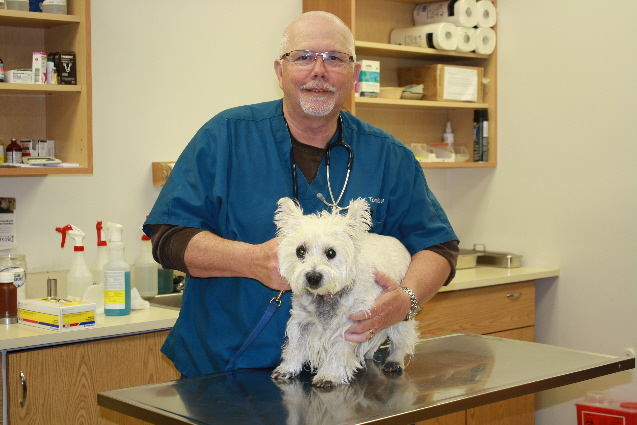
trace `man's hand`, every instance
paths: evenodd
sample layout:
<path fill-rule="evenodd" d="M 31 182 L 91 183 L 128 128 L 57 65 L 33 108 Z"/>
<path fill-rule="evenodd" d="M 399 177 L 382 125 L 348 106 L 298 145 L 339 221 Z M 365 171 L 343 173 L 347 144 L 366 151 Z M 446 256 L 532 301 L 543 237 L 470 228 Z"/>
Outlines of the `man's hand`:
<path fill-rule="evenodd" d="M 276 237 L 262 244 L 254 245 L 252 250 L 255 260 L 251 269 L 252 277 L 271 289 L 280 290 L 290 290 L 290 286 L 287 281 L 282 278 L 279 272 L 278 263 L 278 241 Z"/>
<path fill-rule="evenodd" d="M 369 310 L 356 312 L 350 315 L 349 319 L 355 322 L 345 333 L 344 337 L 347 341 L 354 342 L 364 342 L 371 338 L 372 335 L 401 321 L 404 320 L 411 307 L 411 302 L 409 296 L 400 288 L 396 281 L 381 271 L 375 271 L 375 281 L 382 287 L 383 291 L 373 304 Z"/>

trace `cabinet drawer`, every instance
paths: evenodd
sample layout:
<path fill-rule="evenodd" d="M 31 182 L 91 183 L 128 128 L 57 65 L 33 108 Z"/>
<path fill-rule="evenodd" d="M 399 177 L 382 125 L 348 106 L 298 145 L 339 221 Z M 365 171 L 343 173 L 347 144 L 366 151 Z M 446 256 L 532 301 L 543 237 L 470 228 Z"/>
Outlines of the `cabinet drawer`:
<path fill-rule="evenodd" d="M 416 317 L 419 323 L 420 337 L 427 337 L 457 332 L 466 332 L 480 334 L 486 334 L 535 325 L 535 281 L 525 282 L 449 292 L 441 292 L 434 296 L 430 301 L 423 305 L 423 309 Z"/>

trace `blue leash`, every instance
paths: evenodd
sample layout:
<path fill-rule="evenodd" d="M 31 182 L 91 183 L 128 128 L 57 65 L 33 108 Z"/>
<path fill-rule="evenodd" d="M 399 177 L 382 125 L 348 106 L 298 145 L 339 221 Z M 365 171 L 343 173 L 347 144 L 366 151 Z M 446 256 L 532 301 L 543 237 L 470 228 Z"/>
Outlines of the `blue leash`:
<path fill-rule="evenodd" d="M 276 311 L 281 305 L 281 297 L 285 291 L 281 290 L 277 296 L 271 299 L 268 308 L 261 319 L 248 338 L 239 350 L 233 357 L 227 366 L 225 371 L 228 372 L 232 371 L 236 362 L 243 353 L 251 344 L 261 332 Z"/>

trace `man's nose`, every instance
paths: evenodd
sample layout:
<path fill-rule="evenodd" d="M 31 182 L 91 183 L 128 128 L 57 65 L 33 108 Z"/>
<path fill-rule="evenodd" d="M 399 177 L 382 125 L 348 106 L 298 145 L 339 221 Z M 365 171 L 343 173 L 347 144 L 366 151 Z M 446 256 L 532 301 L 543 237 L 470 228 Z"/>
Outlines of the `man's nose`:
<path fill-rule="evenodd" d="M 317 55 L 313 65 L 312 71 L 314 77 L 321 78 L 325 78 L 327 74 L 327 67 L 324 61 L 324 59 L 322 55 Z"/>

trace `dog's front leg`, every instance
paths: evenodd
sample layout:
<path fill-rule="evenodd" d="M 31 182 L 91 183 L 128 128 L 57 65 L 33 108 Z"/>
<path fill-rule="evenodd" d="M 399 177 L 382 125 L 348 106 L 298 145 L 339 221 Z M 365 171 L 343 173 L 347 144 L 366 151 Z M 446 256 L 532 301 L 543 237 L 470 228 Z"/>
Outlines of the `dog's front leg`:
<path fill-rule="evenodd" d="M 314 387 L 328 389 L 335 385 L 342 384 L 346 384 L 350 382 L 355 372 L 363 366 L 355 353 L 355 348 L 356 344 L 342 339 L 336 343 L 329 349 L 324 362 L 318 367 L 317 372 L 312 381 Z"/>
<path fill-rule="evenodd" d="M 308 327 L 312 325 L 306 323 L 304 327 L 300 324 L 296 324 L 291 320 L 287 324 L 286 332 L 288 339 L 282 350 L 282 360 L 279 366 L 271 373 L 271 378 L 279 381 L 296 377 L 301 371 L 305 363 L 308 359 L 306 344 L 307 335 L 303 334 L 308 332 Z"/>

